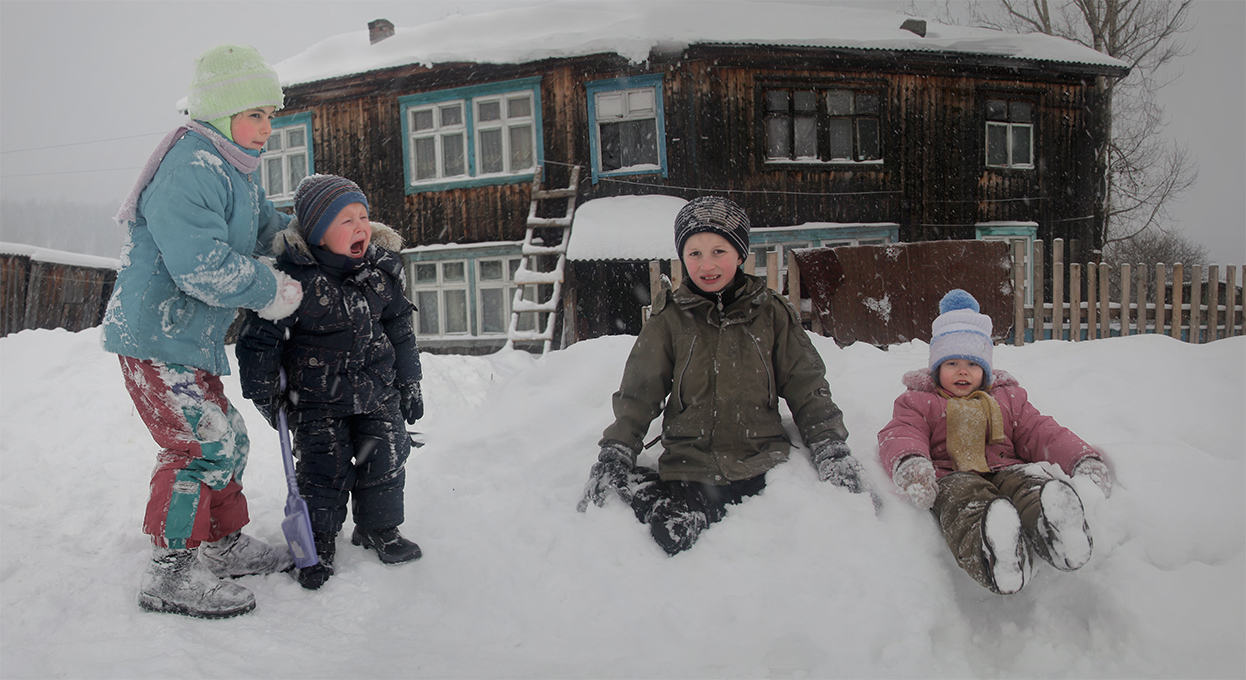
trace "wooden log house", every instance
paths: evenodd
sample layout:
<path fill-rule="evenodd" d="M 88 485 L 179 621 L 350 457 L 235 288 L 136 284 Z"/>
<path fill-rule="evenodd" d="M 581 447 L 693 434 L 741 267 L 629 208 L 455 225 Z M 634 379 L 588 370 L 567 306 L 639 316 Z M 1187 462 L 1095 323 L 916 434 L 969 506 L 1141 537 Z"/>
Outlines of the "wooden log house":
<path fill-rule="evenodd" d="M 650 25 L 685 38 L 673 44 L 655 37 L 643 58 L 601 48 L 609 39 L 569 46 L 552 37 L 546 55 L 534 44 L 518 56 L 494 57 L 497 41 L 524 44 L 522 35 L 488 40 L 478 22 L 449 20 L 405 31 L 381 19 L 362 31 L 327 40 L 276 66 L 286 86 L 286 102 L 265 158 L 264 185 L 278 205 L 289 205 L 299 178 L 313 172 L 342 174 L 358 182 L 369 196 L 373 218 L 398 228 L 410 247 L 405 253 L 422 346 L 433 351 L 486 351 L 498 348 L 516 328 L 541 328 L 541 318 L 510 323 L 516 303 L 541 296 L 514 292 L 533 277 L 525 267 L 553 267 L 558 257 L 548 240 L 539 258 L 524 246 L 526 230 L 538 209 L 534 191 L 567 186 L 573 165 L 583 169 L 573 190 L 579 206 L 598 198 L 652 194 L 676 196 L 726 195 L 744 206 L 753 220 L 756 263 L 778 249 L 781 264 L 795 248 L 946 239 L 1066 239 L 1088 251 L 1069 255 L 1085 261 L 1098 244 L 1100 217 L 1097 151 L 1106 139 L 1102 80 L 1128 74 L 1123 63 L 1062 39 L 946 26 L 879 11 L 764 3 L 733 10 L 735 15 L 693 24 L 675 3 L 631 3 Z M 649 279 L 647 260 L 566 261 L 559 333 L 562 344 L 605 334 L 638 332 Z M 551 23 L 574 4 L 554 3 L 508 11 L 546 13 Z M 595 4 L 580 4 L 580 35 L 593 37 Z M 749 12 L 765 12 L 753 36 Z M 791 35 L 773 29 L 788 19 Z M 672 12 L 658 22 L 651 13 Z"/>

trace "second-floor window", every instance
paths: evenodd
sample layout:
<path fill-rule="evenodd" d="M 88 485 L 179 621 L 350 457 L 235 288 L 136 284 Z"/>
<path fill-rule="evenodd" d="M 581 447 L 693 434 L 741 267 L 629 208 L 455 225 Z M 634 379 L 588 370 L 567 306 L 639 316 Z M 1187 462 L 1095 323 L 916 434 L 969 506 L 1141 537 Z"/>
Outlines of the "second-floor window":
<path fill-rule="evenodd" d="M 539 78 L 482 85 L 408 96 L 399 99 L 403 117 L 405 164 L 408 192 L 440 189 L 449 186 L 465 186 L 523 181 L 531 178 L 540 159 L 540 119 Z"/>
<path fill-rule="evenodd" d="M 592 156 L 592 174 L 595 182 L 600 176 L 618 174 L 665 173 L 665 140 L 662 104 L 662 75 L 651 75 L 594 82 L 586 84 L 591 124 L 590 135 L 590 149 Z"/>
<path fill-rule="evenodd" d="M 310 142 L 310 114 L 298 114 L 285 118 L 278 118 L 273 121 L 273 131 L 265 146 L 262 164 L 261 183 L 269 199 L 275 202 L 291 201 L 301 180 L 313 172 Z"/>
<path fill-rule="evenodd" d="M 877 90 L 837 88 L 769 88 L 764 91 L 765 120 L 764 129 L 767 161 L 827 162 L 842 163 L 875 162 L 882 160 L 881 123 L 881 96 Z"/>
<path fill-rule="evenodd" d="M 1026 101 L 999 99 L 988 99 L 986 103 L 986 165 L 990 167 L 1011 168 L 1033 168 L 1034 128 L 1034 104 Z"/>

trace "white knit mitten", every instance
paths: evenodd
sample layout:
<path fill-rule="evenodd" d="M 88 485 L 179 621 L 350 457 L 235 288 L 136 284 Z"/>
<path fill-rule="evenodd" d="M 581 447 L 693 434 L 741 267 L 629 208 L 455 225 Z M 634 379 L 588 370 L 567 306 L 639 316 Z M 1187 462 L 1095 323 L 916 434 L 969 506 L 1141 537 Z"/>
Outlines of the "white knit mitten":
<path fill-rule="evenodd" d="M 273 269 L 277 284 L 277 290 L 274 300 L 265 307 L 256 312 L 260 317 L 270 321 L 277 321 L 286 317 L 293 313 L 298 309 L 301 302 L 303 292 L 300 283 L 279 270 Z"/>
<path fill-rule="evenodd" d="M 1110 496 L 1113 486 L 1113 480 L 1111 471 L 1103 461 L 1097 458 L 1088 456 L 1079 461 L 1073 468 L 1073 476 L 1086 476 L 1098 486 L 1106 498 Z"/>
<path fill-rule="evenodd" d="M 893 472 L 893 480 L 897 486 L 910 500 L 913 504 L 922 509 L 930 509 L 933 505 L 938 491 L 934 467 L 930 460 L 920 455 L 913 455 L 903 460 Z"/>

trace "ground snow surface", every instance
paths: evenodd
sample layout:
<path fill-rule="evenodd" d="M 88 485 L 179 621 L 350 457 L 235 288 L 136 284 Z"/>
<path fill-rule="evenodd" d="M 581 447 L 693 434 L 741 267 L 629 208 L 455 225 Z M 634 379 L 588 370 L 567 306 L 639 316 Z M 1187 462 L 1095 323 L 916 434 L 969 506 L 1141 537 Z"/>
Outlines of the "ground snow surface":
<path fill-rule="evenodd" d="M 882 349 L 815 338 L 856 451 L 887 503 L 877 518 L 868 499 L 819 482 L 802 449 L 770 474 L 767 491 L 735 508 L 689 552 L 668 559 L 618 500 L 580 515 L 575 509 L 633 338 L 615 337 L 586 341 L 539 359 L 516 351 L 481 357 L 423 355 L 427 417 L 417 425 L 429 441 L 407 464 L 405 533 L 422 544 L 423 559 L 388 567 L 349 542 L 350 521 L 339 539 L 337 574 L 320 591 L 306 591 L 286 574 L 239 579 L 256 594 L 257 610 L 234 620 L 206 621 L 139 610 L 135 590 L 151 549 L 140 528 L 156 448 L 125 393 L 116 358 L 101 351 L 95 331 L 25 331 L 0 340 L 0 672 L 5 677 L 464 677 L 1217 677 L 1246 676 L 1246 568 L 1243 561 L 1246 337 L 1195 346 L 1156 336 L 995 348 L 995 364 L 1016 376 L 1036 406 L 1108 453 L 1118 476 L 1117 491 L 1106 500 L 1087 479 L 1075 479 L 1094 537 L 1094 554 L 1084 569 L 1064 574 L 1043 563 L 1017 595 L 993 596 L 957 569 L 931 518 L 895 494 L 878 465 L 875 433 L 888 421 L 903 372 L 926 365 L 927 345 L 918 342 Z M 246 416 L 253 442 L 244 482 L 251 509 L 250 534 L 279 542 L 285 489 L 277 437 L 240 393 L 233 375 L 226 391 Z"/>

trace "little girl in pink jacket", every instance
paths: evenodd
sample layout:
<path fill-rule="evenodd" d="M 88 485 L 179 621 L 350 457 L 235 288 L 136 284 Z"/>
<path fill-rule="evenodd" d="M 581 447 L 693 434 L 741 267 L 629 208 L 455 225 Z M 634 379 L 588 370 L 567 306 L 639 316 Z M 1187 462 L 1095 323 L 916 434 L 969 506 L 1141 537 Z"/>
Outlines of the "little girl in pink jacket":
<path fill-rule="evenodd" d="M 992 369 L 992 322 L 969 293 L 959 289 L 949 292 L 940 303 L 940 316 L 932 323 L 929 370 L 908 372 L 902 379 L 908 390 L 895 400 L 892 420 L 878 433 L 880 461 L 900 490 L 918 507 L 932 511 L 960 567 L 986 588 L 1004 594 L 1020 591 L 1031 571 L 1031 551 L 1060 570 L 1073 571 L 1088 562 L 1093 547 L 1080 498 L 1069 483 L 1053 476 L 1037 462 L 1056 464 L 1068 475 L 1087 475 L 1107 497 L 1111 492 L 1112 476 L 1101 454 L 1069 430 L 1037 411 L 1012 375 Z"/>

